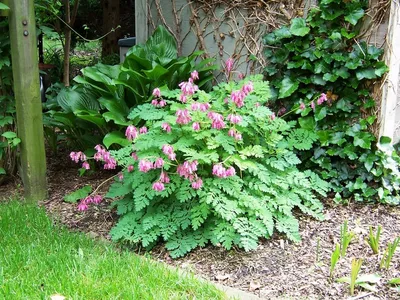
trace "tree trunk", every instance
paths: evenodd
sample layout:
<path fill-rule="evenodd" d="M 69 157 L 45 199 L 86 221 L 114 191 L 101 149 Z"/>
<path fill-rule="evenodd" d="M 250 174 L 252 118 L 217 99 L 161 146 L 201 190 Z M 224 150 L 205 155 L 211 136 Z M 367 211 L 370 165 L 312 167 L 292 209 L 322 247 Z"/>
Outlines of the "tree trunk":
<path fill-rule="evenodd" d="M 117 27 L 118 27 L 120 20 L 120 0 L 103 0 L 103 31 L 105 35 L 112 30 L 115 29 L 114 31 L 109 34 L 103 39 L 102 44 L 102 57 L 104 57 L 119 52 L 118 46 L 118 42 L 120 31 Z"/>
<path fill-rule="evenodd" d="M 34 3 L 30 0 L 21 0 L 17 1 L 10 1 L 9 23 L 12 61 L 13 78 L 16 107 L 16 114 L 18 133 L 18 137 L 22 140 L 19 146 L 20 150 L 21 173 L 24 186 L 25 199 L 32 201 L 39 201 L 47 199 L 46 176 L 46 162 L 44 141 L 42 108 L 40 94 L 38 61 Z"/>
<path fill-rule="evenodd" d="M 64 55 L 63 77 L 63 82 L 65 86 L 69 86 L 70 84 L 69 78 L 70 70 L 70 57 L 71 35 L 71 31 L 69 27 L 65 26 L 64 34 L 65 34 Z M 70 7 L 70 1 L 68 0 L 64 0 L 65 16 L 64 20 L 66 24 L 70 24 L 71 22 Z"/>
<path fill-rule="evenodd" d="M 71 18 L 70 1 L 71 0 L 64 0 L 65 14 L 65 22 L 70 26 L 65 26 L 65 32 L 64 30 L 65 35 L 64 54 L 64 61 L 63 78 L 63 82 L 65 86 L 69 86 L 70 84 L 70 61 L 71 41 L 72 33 L 71 29 L 74 25 L 77 14 L 79 4 L 79 0 L 76 0 L 74 4 L 72 16 Z"/>

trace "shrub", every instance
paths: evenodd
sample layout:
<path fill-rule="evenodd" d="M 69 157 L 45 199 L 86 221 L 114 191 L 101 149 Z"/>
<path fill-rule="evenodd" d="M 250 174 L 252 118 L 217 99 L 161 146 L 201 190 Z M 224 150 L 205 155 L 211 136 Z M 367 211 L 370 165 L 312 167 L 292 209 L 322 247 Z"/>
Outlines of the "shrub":
<path fill-rule="evenodd" d="M 278 118 L 264 105 L 270 96 L 269 83 L 262 81 L 262 76 L 252 77 L 239 82 L 221 83 L 209 93 L 199 90 L 194 83 L 198 75 L 194 72 L 188 82 L 180 83 L 181 90 L 155 89 L 152 104 L 143 104 L 134 109 L 129 116 L 132 123 L 126 130 L 126 136 L 133 143 L 117 151 L 108 151 L 99 144 L 94 158 L 104 162 L 106 168 L 113 168 L 117 165 L 124 169 L 106 196 L 115 199 L 114 205 L 121 218 L 111 232 L 113 239 L 139 244 L 149 249 L 162 239 L 173 257 L 179 257 L 199 246 L 203 246 L 210 242 L 228 249 L 235 245 L 248 251 L 257 248 L 259 238 L 269 238 L 275 230 L 286 235 L 290 239 L 296 241 L 300 239 L 297 220 L 292 211 L 296 209 L 321 220 L 322 205 L 313 192 L 325 195 L 328 185 L 310 170 L 302 172 L 295 167 L 302 161 L 294 154 L 294 149 L 308 148 L 316 138 L 314 134 L 294 127 L 295 123 Z"/>
<path fill-rule="evenodd" d="M 209 90 L 215 66 L 212 59 L 203 60 L 198 63 L 195 62 L 203 52 L 196 52 L 189 56 L 178 57 L 176 42 L 173 37 L 165 28 L 160 25 L 144 45 L 136 45 L 130 49 L 123 65 L 110 65 L 100 64 L 82 69 L 82 76 L 77 76 L 74 80 L 77 84 L 72 87 L 61 89 L 56 98 L 57 106 L 51 99 L 47 105 L 49 109 L 44 124 L 49 127 L 59 127 L 68 129 L 75 124 L 84 124 L 77 129 L 88 127 L 90 131 L 77 134 L 75 139 L 80 140 L 80 136 L 93 137 L 93 125 L 97 130 L 97 136 L 109 138 L 108 134 L 115 137 L 123 138 L 122 128 L 129 125 L 127 117 L 130 111 L 138 105 L 150 101 L 151 93 L 155 87 L 166 85 L 175 86 L 189 76 L 192 71 L 197 69 L 202 79 L 199 87 Z M 71 139 L 75 135 L 67 134 Z M 97 144 L 92 142 L 91 147 Z"/>
<path fill-rule="evenodd" d="M 389 149 L 387 137 L 382 141 L 386 150 L 382 151 L 371 129 L 376 120 L 373 109 L 376 103 L 370 94 L 371 80 L 377 80 L 387 71 L 387 67 L 380 59 L 382 51 L 371 45 L 356 41 L 368 1 L 355 1 L 327 0 L 319 2 L 319 6 L 311 11 L 307 19 L 297 18 L 292 20 L 290 26 L 284 26 L 266 35 L 264 41 L 266 45 L 265 53 L 270 65 L 264 70 L 273 88 L 273 106 L 276 111 L 294 110 L 298 116 L 290 115 L 289 119 L 298 120 L 298 127 L 318 135 L 315 146 L 299 153 L 303 162 L 302 168 L 315 170 L 325 179 L 329 181 L 338 201 L 344 198 L 353 198 L 357 201 L 370 201 L 377 198 L 386 203 L 396 204 L 400 203 L 398 195 L 399 172 L 395 162 L 399 159 L 393 148 Z M 321 93 L 325 95 L 316 101 L 312 100 Z"/>
<path fill-rule="evenodd" d="M 5 178 L 5 174 L 11 174 L 16 171 L 16 146 L 20 143 L 20 139 L 16 136 L 15 111 L 15 100 L 13 96 L 13 89 L 12 87 L 13 83 L 9 35 L 8 22 L 5 20 L 0 21 L 0 184 Z"/>

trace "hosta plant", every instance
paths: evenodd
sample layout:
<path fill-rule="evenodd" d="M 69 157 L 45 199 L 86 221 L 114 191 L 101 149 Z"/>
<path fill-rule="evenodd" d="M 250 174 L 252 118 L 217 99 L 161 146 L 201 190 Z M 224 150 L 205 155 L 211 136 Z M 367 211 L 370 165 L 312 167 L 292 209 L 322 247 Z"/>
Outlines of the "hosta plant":
<path fill-rule="evenodd" d="M 204 246 L 209 243 L 229 249 L 235 245 L 247 251 L 256 248 L 260 239 L 270 237 L 276 230 L 295 242 L 300 239 L 297 219 L 293 211 L 298 210 L 318 219 L 322 219 L 322 205 L 315 194 L 325 195 L 328 185 L 310 170 L 299 171 L 296 166 L 300 161 L 293 151 L 311 145 L 317 136 L 302 129 L 294 129 L 294 124 L 277 117 L 265 106 L 270 94 L 268 84 L 259 77 L 251 77 L 238 82 L 221 83 L 209 93 L 199 90 L 196 84 L 199 75 L 195 71 L 189 80 L 180 84 L 180 90 L 157 89 L 153 91 L 154 98 L 151 103 L 139 106 L 130 113 L 129 118 L 132 124 L 126 128 L 126 137 L 132 143 L 116 151 L 108 151 L 102 146 L 97 146 L 94 159 L 104 162 L 106 169 L 121 167 L 122 171 L 106 196 L 115 199 L 114 205 L 121 218 L 111 232 L 113 240 L 130 242 L 150 248 L 160 241 L 164 241 L 172 257 L 179 257 L 199 246 Z M 90 196 L 79 204 L 80 209 L 85 209 L 92 198 Z M 87 159 L 74 153 L 73 158 L 77 161 Z M 125 144 L 117 138 L 114 142 Z"/>

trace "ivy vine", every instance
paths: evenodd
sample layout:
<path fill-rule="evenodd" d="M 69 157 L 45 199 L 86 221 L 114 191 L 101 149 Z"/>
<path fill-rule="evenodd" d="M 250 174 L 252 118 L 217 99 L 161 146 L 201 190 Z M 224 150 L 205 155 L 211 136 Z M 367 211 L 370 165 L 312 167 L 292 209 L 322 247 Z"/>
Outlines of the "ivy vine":
<path fill-rule="evenodd" d="M 382 138 L 379 144 L 370 127 L 377 121 L 373 111 L 375 102 L 371 95 L 370 88 L 374 80 L 379 80 L 389 68 L 381 60 L 382 50 L 357 39 L 368 1 L 321 0 L 317 8 L 311 10 L 306 20 L 301 18 L 294 18 L 289 26 L 284 26 L 264 36 L 265 49 L 264 53 L 269 63 L 265 70 L 266 77 L 270 80 L 273 93 L 274 108 L 282 115 L 287 111 L 292 111 L 296 114 L 287 114 L 287 118 L 297 120 L 299 127 L 317 133 L 318 139 L 313 149 L 300 152 L 304 168 L 314 169 L 325 179 L 331 183 L 335 198 L 339 203 L 343 199 L 354 199 L 358 201 L 370 201 L 376 198 L 385 203 L 400 204 L 397 192 L 399 184 L 398 168 L 399 158 L 390 143 L 390 139 Z M 327 105 L 319 105 L 313 99 L 321 93 L 326 94 Z"/>

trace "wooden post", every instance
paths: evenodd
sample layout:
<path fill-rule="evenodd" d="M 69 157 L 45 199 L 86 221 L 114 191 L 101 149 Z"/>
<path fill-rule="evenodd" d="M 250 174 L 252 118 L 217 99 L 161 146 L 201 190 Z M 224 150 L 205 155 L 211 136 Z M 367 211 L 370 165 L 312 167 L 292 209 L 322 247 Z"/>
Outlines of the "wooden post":
<path fill-rule="evenodd" d="M 136 0 L 135 3 L 135 26 L 136 44 L 141 44 L 145 43 L 149 36 L 148 35 L 148 5 L 147 0 Z"/>
<path fill-rule="evenodd" d="M 34 5 L 34 0 L 13 0 L 8 2 L 10 7 L 9 16 L 9 20 L 13 74 L 14 80 L 14 90 L 16 102 L 17 124 L 18 135 L 21 140 L 20 151 L 21 172 L 25 193 L 26 200 L 36 201 L 43 200 L 47 197 L 46 178 L 46 164 L 42 118 L 42 107 L 40 94 L 38 60 Z"/>
<path fill-rule="evenodd" d="M 383 90 L 381 112 L 381 121 L 380 136 L 387 136 L 391 138 L 393 143 L 394 141 L 396 129 L 396 111 L 399 94 L 399 88 L 400 56 L 400 6 L 396 1 L 392 1 L 390 10 L 390 14 L 387 37 L 386 38 L 386 46 L 385 61 L 389 68 L 389 70 Z"/>

